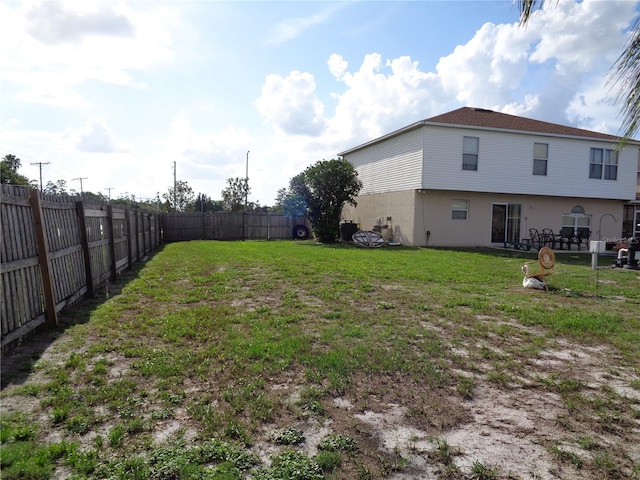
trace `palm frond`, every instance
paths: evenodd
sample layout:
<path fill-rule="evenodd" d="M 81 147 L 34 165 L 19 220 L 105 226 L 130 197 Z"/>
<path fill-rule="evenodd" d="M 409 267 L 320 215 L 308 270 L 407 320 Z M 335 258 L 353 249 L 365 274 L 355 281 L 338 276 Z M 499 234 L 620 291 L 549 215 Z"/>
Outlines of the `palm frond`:
<path fill-rule="evenodd" d="M 532 13 L 543 6 L 546 0 L 516 0 L 519 5 L 520 15 L 520 21 L 519 19 L 520 26 L 526 26 L 531 17 Z"/>
<path fill-rule="evenodd" d="M 620 105 L 622 124 L 620 129 L 623 139 L 621 143 L 623 145 L 637 134 L 640 127 L 640 15 L 637 15 L 634 21 L 629 40 L 625 48 L 609 71 L 608 83 L 618 87 L 618 91 L 615 102 Z"/>

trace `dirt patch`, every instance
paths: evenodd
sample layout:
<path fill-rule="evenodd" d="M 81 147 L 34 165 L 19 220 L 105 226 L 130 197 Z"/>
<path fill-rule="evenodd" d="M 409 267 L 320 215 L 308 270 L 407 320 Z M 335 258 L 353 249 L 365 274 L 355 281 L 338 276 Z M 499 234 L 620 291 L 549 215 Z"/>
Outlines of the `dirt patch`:
<path fill-rule="evenodd" d="M 294 426 L 303 432 L 306 441 L 297 448 L 313 456 L 322 438 L 335 432 L 356 439 L 358 450 L 352 461 L 346 456 L 337 478 L 355 478 L 367 472 L 374 478 L 405 480 L 432 478 L 471 478 L 474 466 L 479 464 L 495 469 L 496 478 L 553 480 L 562 479 L 638 478 L 640 459 L 640 382 L 637 368 L 623 364 L 610 348 L 602 346 L 585 346 L 558 339 L 552 348 L 546 348 L 514 367 L 515 377 L 508 383 L 499 383 L 490 378 L 491 362 L 472 363 L 481 346 L 473 345 L 450 347 L 451 354 L 464 359 L 467 368 L 451 365 L 453 374 L 476 381 L 468 400 L 457 391 L 455 377 L 442 385 L 431 386 L 417 378 L 394 375 L 361 373 L 352 376 L 348 393 L 340 396 L 325 394 L 320 400 L 325 410 L 323 415 L 301 415 L 295 407 L 301 400 L 302 371 L 286 371 L 278 378 L 267 378 L 268 390 L 287 407 L 275 413 L 273 423 L 263 426 L 263 438 L 255 440 L 251 449 L 267 465 L 271 456 L 285 448 L 270 441 L 272 431 L 287 426 Z M 63 365 L 69 354 L 69 336 L 48 335 L 34 337 L 2 359 L 3 379 L 2 414 L 21 412 L 39 415 L 43 424 L 52 424 L 34 396 L 12 393 L 26 385 L 36 385 L 46 381 L 36 364 Z M 171 417 L 155 422 L 149 434 L 155 444 L 164 444 L 181 433 L 188 441 L 197 438 L 190 415 L 179 407 Z M 102 357 L 109 365 L 107 381 L 112 382 L 126 377 L 132 373 L 131 359 L 108 351 Z M 215 391 L 215 386 L 191 379 L 179 387 L 185 394 L 195 396 Z M 446 442 L 453 452 L 451 466 L 437 457 L 438 442 Z M 504 355 L 505 343 L 486 344 L 485 355 Z M 65 435 L 52 428 L 46 441 L 61 441 Z M 599 460 L 607 454 L 616 466 L 610 467 Z M 92 442 L 96 435 L 86 435 L 81 441 Z M 525 326 L 517 325 L 519 331 L 531 333 Z M 106 421 L 101 431 L 106 432 L 110 425 Z"/>

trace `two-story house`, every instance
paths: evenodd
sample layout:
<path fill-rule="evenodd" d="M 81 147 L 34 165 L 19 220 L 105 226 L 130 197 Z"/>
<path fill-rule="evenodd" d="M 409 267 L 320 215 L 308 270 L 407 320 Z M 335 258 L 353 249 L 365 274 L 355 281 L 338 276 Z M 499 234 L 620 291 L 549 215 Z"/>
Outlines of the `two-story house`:
<path fill-rule="evenodd" d="M 640 211 L 636 195 L 638 182 L 640 142 L 631 141 L 620 151 L 615 150 L 620 137 L 476 108 L 465 107 L 417 122 L 339 154 L 356 168 L 363 187 L 357 199 L 357 207 L 345 206 L 341 218 L 359 223 L 362 229 L 371 230 L 376 224 L 388 227 L 394 241 L 413 246 L 482 246 L 503 245 L 505 241 L 521 241 L 529 237 L 529 228 L 548 228 L 557 233 L 564 227 L 591 231 L 591 239 L 618 238 L 624 234 L 639 233 Z M 623 222 L 626 218 L 626 228 L 634 228 L 636 232 L 623 232 Z"/>

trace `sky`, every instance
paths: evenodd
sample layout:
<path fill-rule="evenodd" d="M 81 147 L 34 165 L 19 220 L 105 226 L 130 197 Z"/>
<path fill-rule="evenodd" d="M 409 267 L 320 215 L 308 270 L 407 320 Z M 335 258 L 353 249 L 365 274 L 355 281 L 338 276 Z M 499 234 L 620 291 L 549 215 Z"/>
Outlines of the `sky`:
<path fill-rule="evenodd" d="M 279 189 L 288 187 L 290 179 L 319 160 L 337 158 L 336 154 L 412 123 L 465 106 L 476 107 L 613 134 L 622 133 L 616 86 L 608 82 L 608 71 L 625 46 L 640 2 L 628 0 L 548 1 L 544 9 L 535 13 L 526 27 L 518 26 L 519 10 L 513 0 L 435 1 L 351 1 L 347 2 L 301 1 L 76 0 L 14 1 L 0 0 L 0 155 L 14 154 L 23 162 L 19 173 L 44 182 L 66 180 L 68 188 L 98 193 L 115 198 L 132 195 L 144 201 L 166 193 L 176 179 L 187 182 L 195 192 L 219 200 L 229 178 L 249 176 L 249 201 L 272 206 Z"/>

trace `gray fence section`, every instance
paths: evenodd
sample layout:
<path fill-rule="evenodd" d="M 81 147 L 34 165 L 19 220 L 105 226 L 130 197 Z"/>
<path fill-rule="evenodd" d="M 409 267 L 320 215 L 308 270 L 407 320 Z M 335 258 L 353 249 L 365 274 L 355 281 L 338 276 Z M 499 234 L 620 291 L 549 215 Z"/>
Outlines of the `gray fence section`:
<path fill-rule="evenodd" d="M 57 313 L 86 294 L 93 295 L 96 289 L 158 247 L 160 243 L 159 215 L 134 209 L 117 208 L 103 204 L 86 204 L 78 197 L 55 195 L 44 195 L 37 191 L 21 187 L 2 185 L 0 200 L 1 242 L 0 247 L 1 305 L 0 309 L 2 333 L 0 342 L 3 347 L 44 323 L 57 324 Z"/>
<path fill-rule="evenodd" d="M 248 212 L 216 212 L 214 213 L 167 213 L 161 215 L 161 223 L 164 243 L 193 240 L 261 240 L 292 239 L 294 235 L 294 226 L 303 225 L 308 228 L 305 216 L 296 217 L 266 213 Z"/>

